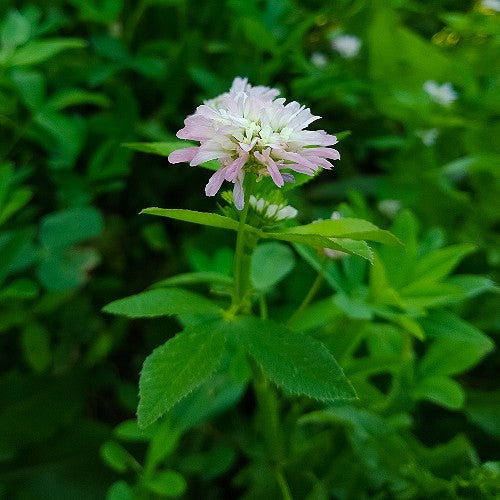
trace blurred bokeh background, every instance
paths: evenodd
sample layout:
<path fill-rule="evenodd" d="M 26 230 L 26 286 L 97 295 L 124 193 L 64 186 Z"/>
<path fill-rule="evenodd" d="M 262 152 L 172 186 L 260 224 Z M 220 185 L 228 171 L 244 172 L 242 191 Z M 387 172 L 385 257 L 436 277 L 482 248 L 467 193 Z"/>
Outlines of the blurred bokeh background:
<path fill-rule="evenodd" d="M 231 274 L 233 235 L 159 221 L 137 213 L 148 206 L 214 211 L 217 203 L 203 194 L 208 172 L 168 163 L 165 157 L 136 152 L 123 143 L 172 142 L 184 119 L 200 103 L 227 90 L 235 76 L 247 76 L 253 84 L 277 86 L 288 100 L 298 100 L 322 117 L 317 127 L 339 134 L 341 158 L 335 169 L 291 194 L 289 202 L 299 210 L 299 221 L 306 223 L 339 209 L 396 231 L 419 256 L 452 245 L 423 266 L 446 277 L 458 266 L 455 279 L 419 298 L 425 314 L 453 314 L 457 321 L 438 342 L 416 341 L 395 361 L 390 349 L 396 322 L 379 322 L 388 354 L 385 365 L 376 367 L 369 355 L 365 364 L 374 388 L 366 386 L 366 407 L 337 415 L 330 426 L 286 430 L 297 444 L 290 467 L 299 498 L 498 498 L 500 419 L 499 359 L 486 336 L 498 341 L 498 298 L 494 283 L 499 265 L 500 99 L 500 3 L 496 0 L 36 0 L 1 0 L 0 17 L 0 499 L 114 499 L 143 498 L 271 498 L 274 486 L 258 466 L 258 441 L 252 425 L 253 402 L 241 383 L 228 386 L 214 400 L 207 391 L 178 409 L 176 430 L 139 431 L 134 425 L 138 375 L 145 356 L 179 329 L 175 320 L 130 321 L 101 314 L 101 308 L 110 301 L 142 290 L 153 282 L 191 269 Z M 344 293 L 332 330 L 357 331 L 373 319 L 362 295 Z M 299 301 L 313 278 L 308 263 L 298 258 L 294 274 L 273 298 L 277 311 Z M 439 368 L 427 387 L 400 375 L 411 357 Z M 155 485 L 136 489 L 148 461 L 171 471 Z M 384 398 L 396 369 L 401 398 Z M 342 269 L 352 282 L 361 282 L 366 269 Z M 386 254 L 386 266 L 405 267 L 403 256 Z M 416 331 L 426 323 L 401 319 L 398 328 Z M 290 414 L 300 415 L 309 403 L 290 404 Z M 374 353 L 369 344 L 358 356 Z"/>

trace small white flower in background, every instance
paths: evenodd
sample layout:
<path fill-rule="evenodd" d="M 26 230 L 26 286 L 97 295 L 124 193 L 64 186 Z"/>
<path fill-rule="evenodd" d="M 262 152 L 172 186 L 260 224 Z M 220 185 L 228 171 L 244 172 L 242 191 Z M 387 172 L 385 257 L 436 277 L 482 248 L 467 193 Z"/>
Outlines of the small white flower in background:
<path fill-rule="evenodd" d="M 279 221 L 287 219 L 291 219 L 296 217 L 298 212 L 295 208 L 289 205 L 268 203 L 268 201 L 262 198 L 258 198 L 253 195 L 251 195 L 249 199 L 249 204 L 254 210 L 262 215 L 268 219 L 272 219 L 275 221 Z"/>
<path fill-rule="evenodd" d="M 492 10 L 498 12 L 500 12 L 500 0 L 483 0 L 481 6 L 484 8 Z"/>
<path fill-rule="evenodd" d="M 325 255 L 331 259 L 336 260 L 338 260 L 345 257 L 349 255 L 347 253 L 340 251 L 328 248 L 323 248 L 323 251 Z M 331 215 L 330 219 L 334 220 L 338 220 L 342 218 L 341 214 L 337 211 L 333 211 Z"/>
<path fill-rule="evenodd" d="M 311 55 L 311 63 L 316 66 L 319 67 L 323 67 L 327 65 L 328 61 L 328 59 L 325 54 L 324 54 L 320 52 L 313 52 Z"/>
<path fill-rule="evenodd" d="M 424 91 L 430 96 L 433 101 L 444 106 L 448 106 L 454 102 L 458 97 L 457 93 L 450 82 L 446 82 L 441 85 L 434 81 L 431 80 L 424 82 L 423 87 Z"/>
<path fill-rule="evenodd" d="M 380 212 L 390 218 L 394 218 L 402 208 L 402 204 L 400 200 L 387 199 L 385 200 L 381 200 L 378 204 L 378 208 Z"/>
<path fill-rule="evenodd" d="M 346 59 L 350 59 L 356 57 L 360 51 L 361 45 L 361 40 L 357 37 L 353 35 L 345 34 L 347 35 L 339 35 L 333 38 L 331 43 L 332 49 L 338 52 L 342 57 Z"/>
<path fill-rule="evenodd" d="M 434 145 L 436 141 L 439 134 L 439 130 L 436 128 L 432 128 L 430 129 L 418 130 L 415 132 L 416 136 L 420 138 L 425 146 L 430 147 Z"/>
<path fill-rule="evenodd" d="M 247 79 L 236 77 L 229 91 L 205 103 L 196 109 L 195 113 L 186 118 L 182 129 L 177 132 L 177 138 L 200 141 L 200 146 L 190 147 L 173 151 L 168 158 L 171 163 L 189 162 L 192 167 L 217 158 L 222 166 L 213 174 L 205 188 L 206 196 L 215 196 L 225 180 L 234 183 L 233 197 L 236 208 L 242 210 L 244 205 L 243 183 L 246 172 L 256 173 L 259 177 L 270 176 L 275 184 L 280 187 L 294 179 L 292 174 L 281 171 L 288 170 L 313 176 L 320 167 L 330 170 L 333 166 L 330 160 L 337 160 L 341 157 L 338 151 L 329 147 L 337 143 L 337 139 L 323 130 L 306 130 L 306 126 L 321 117 L 312 115 L 309 109 L 295 101 L 285 104 L 285 98 L 277 98 L 279 91 L 268 87 L 250 85 Z"/>

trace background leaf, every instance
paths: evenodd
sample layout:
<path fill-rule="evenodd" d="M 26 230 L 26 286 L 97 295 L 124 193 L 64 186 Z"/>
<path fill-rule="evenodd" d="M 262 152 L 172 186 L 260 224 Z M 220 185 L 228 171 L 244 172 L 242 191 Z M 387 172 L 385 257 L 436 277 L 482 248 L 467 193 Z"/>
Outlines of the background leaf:
<path fill-rule="evenodd" d="M 293 252 L 288 246 L 275 242 L 259 244 L 252 255 L 251 268 L 251 278 L 253 286 L 258 290 L 264 291 L 269 289 L 286 277 L 294 267 L 295 259 Z"/>

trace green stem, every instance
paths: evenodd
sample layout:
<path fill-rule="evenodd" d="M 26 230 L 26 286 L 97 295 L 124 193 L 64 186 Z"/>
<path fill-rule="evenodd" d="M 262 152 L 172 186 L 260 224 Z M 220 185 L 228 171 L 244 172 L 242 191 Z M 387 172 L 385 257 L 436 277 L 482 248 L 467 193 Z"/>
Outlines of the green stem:
<path fill-rule="evenodd" d="M 292 496 L 283 471 L 283 461 L 284 455 L 282 434 L 280 430 L 279 413 L 279 401 L 276 391 L 264 374 L 259 366 L 251 358 L 250 362 L 253 374 L 253 382 L 257 405 L 257 422 L 266 443 L 268 455 L 284 500 L 292 500 Z"/>
<path fill-rule="evenodd" d="M 278 394 L 255 361 L 251 357 L 249 360 L 253 375 L 253 383 L 256 399 L 258 425 L 265 441 L 268 455 L 284 500 L 293 500 L 283 472 L 283 439 L 280 431 Z M 234 263 L 234 285 L 232 303 L 230 310 L 231 315 L 239 313 L 248 315 L 251 311 L 251 295 L 250 272 L 251 256 L 258 239 L 255 234 L 247 232 L 245 228 L 249 207 L 249 199 L 255 184 L 255 176 L 247 173 L 244 186 L 245 194 L 244 207 L 240 215 L 237 236 Z M 260 307 L 260 314 L 263 320 L 267 318 L 267 305 L 263 294 L 259 297 Z"/>
<path fill-rule="evenodd" d="M 308 292 L 300 305 L 295 311 L 289 319 L 286 325 L 291 326 L 296 321 L 307 308 L 316 295 L 320 289 L 323 283 L 324 276 L 323 275 L 325 266 L 323 265 L 321 269 L 319 270 L 315 280 L 311 286 Z"/>
<path fill-rule="evenodd" d="M 258 410 L 258 423 L 267 445 L 269 457 L 274 466 L 278 465 L 281 461 L 283 454 L 280 437 L 277 394 L 264 374 L 259 366 L 251 359 L 251 364 L 253 376 L 253 382 L 256 398 Z"/>
<path fill-rule="evenodd" d="M 276 471 L 276 478 L 280 488 L 283 498 L 283 500 L 293 500 L 293 499 L 289 486 L 283 473 L 281 469 Z"/>
<path fill-rule="evenodd" d="M 233 306 L 239 307 L 241 303 L 246 290 L 246 279 L 245 274 L 247 274 L 247 270 L 242 267 L 244 267 L 245 247 L 245 225 L 249 207 L 249 191 L 247 188 L 245 195 L 245 202 L 243 210 L 240 215 L 238 230 L 237 235 L 236 248 L 234 266 L 234 283 Z"/>
<path fill-rule="evenodd" d="M 263 292 L 259 297 L 259 302 L 260 314 L 261 318 L 265 320 L 268 319 L 268 309 L 265 295 Z"/>
<path fill-rule="evenodd" d="M 139 0 L 127 21 L 126 26 L 124 32 L 124 38 L 126 42 L 130 45 L 132 42 L 134 37 L 135 31 L 148 5 L 148 0 Z"/>

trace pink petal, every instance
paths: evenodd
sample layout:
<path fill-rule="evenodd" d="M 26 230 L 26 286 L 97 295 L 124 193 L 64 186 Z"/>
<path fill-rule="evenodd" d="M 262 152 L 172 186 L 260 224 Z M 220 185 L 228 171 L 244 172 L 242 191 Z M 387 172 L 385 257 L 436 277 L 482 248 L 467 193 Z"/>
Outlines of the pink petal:
<path fill-rule="evenodd" d="M 168 161 L 173 164 L 183 162 L 191 162 L 198 152 L 199 147 L 189 147 L 173 151 L 168 157 Z"/>
<path fill-rule="evenodd" d="M 245 174 L 244 171 L 240 171 L 240 173 L 234 182 L 233 197 L 234 202 L 235 206 L 238 210 L 242 210 L 244 207 L 244 198 L 243 183 Z"/>
<path fill-rule="evenodd" d="M 235 179 L 239 172 L 246 162 L 248 158 L 248 154 L 244 153 L 235 160 L 230 164 L 227 171 L 226 178 L 228 181 L 232 181 Z"/>
<path fill-rule="evenodd" d="M 334 160 L 340 160 L 340 154 L 337 150 L 329 148 L 305 148 L 301 153 L 307 156 L 316 156 L 333 159 Z"/>
<path fill-rule="evenodd" d="M 261 153 L 257 151 L 254 154 L 255 158 L 261 163 L 266 166 L 269 173 L 271 177 L 274 182 L 278 187 L 282 187 L 284 185 L 284 181 L 282 176 L 277 165 L 274 160 L 270 157 L 270 153 L 271 149 L 267 148 Z"/>
<path fill-rule="evenodd" d="M 274 155 L 281 158 L 304 166 L 308 168 L 313 170 L 317 170 L 317 165 L 310 161 L 310 159 L 305 157 L 298 153 L 293 152 L 289 152 L 283 151 L 285 152 L 279 152 Z"/>
<path fill-rule="evenodd" d="M 318 165 L 324 168 L 329 170 L 333 168 L 333 165 L 327 160 L 323 158 L 319 157 L 310 157 L 311 161 L 313 161 Z"/>
<path fill-rule="evenodd" d="M 284 180 L 280 172 L 278 167 L 272 158 L 269 157 L 268 160 L 267 164 L 268 170 L 275 184 L 279 187 L 283 187 L 284 183 Z"/>
<path fill-rule="evenodd" d="M 223 158 L 227 156 L 223 151 L 219 150 L 202 150 L 200 147 L 199 150 L 195 156 L 194 156 L 190 162 L 190 166 L 196 166 L 200 164 L 210 160 Z"/>
<path fill-rule="evenodd" d="M 219 190 L 222 184 L 225 179 L 225 174 L 228 167 L 223 167 L 225 168 L 221 168 L 214 173 L 209 180 L 205 188 L 205 192 L 207 196 L 215 196 Z"/>

